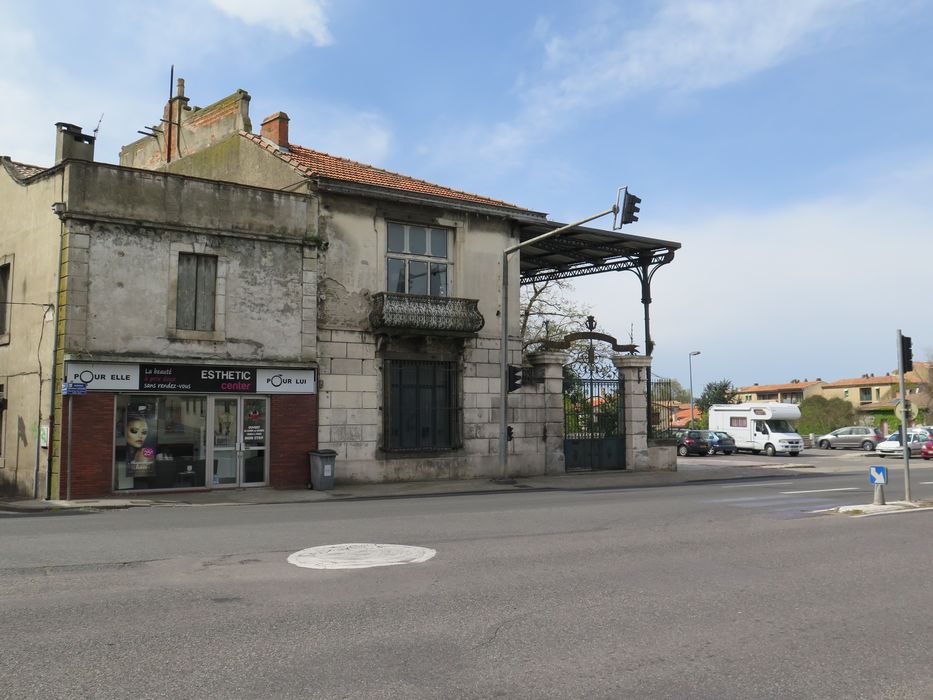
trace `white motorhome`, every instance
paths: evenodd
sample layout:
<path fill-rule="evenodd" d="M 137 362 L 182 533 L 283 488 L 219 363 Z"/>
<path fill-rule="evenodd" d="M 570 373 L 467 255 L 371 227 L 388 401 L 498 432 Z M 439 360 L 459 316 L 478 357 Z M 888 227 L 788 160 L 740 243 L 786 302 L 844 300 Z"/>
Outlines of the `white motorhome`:
<path fill-rule="evenodd" d="M 709 430 L 726 432 L 735 439 L 737 450 L 751 451 L 755 454 L 762 452 L 769 456 L 782 452 L 796 457 L 804 447 L 803 440 L 790 421 L 797 421 L 801 415 L 797 405 L 781 403 L 746 403 L 744 404 L 720 404 L 712 405 L 709 410 Z"/>

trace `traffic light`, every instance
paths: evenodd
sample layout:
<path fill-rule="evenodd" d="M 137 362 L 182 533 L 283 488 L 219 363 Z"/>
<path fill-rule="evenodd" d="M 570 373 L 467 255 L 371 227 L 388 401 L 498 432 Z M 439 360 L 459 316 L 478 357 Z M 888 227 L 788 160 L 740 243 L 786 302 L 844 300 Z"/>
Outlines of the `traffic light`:
<path fill-rule="evenodd" d="M 507 441 L 512 441 L 513 439 L 513 428 L 511 425 L 507 426 Z"/>
<path fill-rule="evenodd" d="M 912 341 L 910 337 L 901 335 L 901 357 L 903 372 L 911 371 L 913 368 Z"/>
<path fill-rule="evenodd" d="M 621 218 L 621 224 L 629 224 L 638 221 L 638 214 L 640 210 L 638 205 L 642 202 L 641 198 L 631 193 L 626 189 L 624 194 Z"/>
<path fill-rule="evenodd" d="M 508 392 L 512 392 L 521 388 L 522 384 L 522 367 L 520 366 L 508 365 Z"/>

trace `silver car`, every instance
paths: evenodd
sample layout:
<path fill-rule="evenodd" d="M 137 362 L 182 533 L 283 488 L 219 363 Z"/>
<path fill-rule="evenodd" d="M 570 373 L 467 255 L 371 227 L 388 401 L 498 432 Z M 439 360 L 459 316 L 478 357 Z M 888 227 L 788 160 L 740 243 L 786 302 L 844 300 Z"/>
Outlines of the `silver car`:
<path fill-rule="evenodd" d="M 817 445 L 823 449 L 846 448 L 856 448 L 868 451 L 874 450 L 878 444 L 885 439 L 879 429 L 865 426 L 850 426 L 840 428 L 818 438 Z"/>
<path fill-rule="evenodd" d="M 900 432 L 896 432 L 886 437 L 888 438 L 877 446 L 877 452 L 883 456 L 903 456 Z M 918 456 L 921 454 L 923 444 L 929 440 L 929 435 L 925 432 L 914 432 L 912 431 L 907 433 L 907 443 L 911 457 Z"/>

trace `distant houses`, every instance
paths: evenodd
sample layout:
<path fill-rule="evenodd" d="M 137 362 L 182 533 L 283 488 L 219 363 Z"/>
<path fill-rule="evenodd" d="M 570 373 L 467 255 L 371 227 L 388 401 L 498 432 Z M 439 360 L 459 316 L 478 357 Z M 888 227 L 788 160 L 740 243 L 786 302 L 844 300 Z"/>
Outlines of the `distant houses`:
<path fill-rule="evenodd" d="M 793 380 L 784 384 L 753 385 L 737 388 L 737 400 L 744 402 L 775 402 L 799 404 L 805 399 L 815 396 L 821 396 L 827 399 L 837 398 L 849 403 L 864 416 L 865 422 L 880 425 L 893 411 L 900 398 L 900 376 L 895 371 L 879 375 L 867 373 L 859 377 L 843 378 L 831 381 L 825 381 L 819 378 L 815 380 Z M 904 375 L 905 389 L 909 400 L 914 402 L 921 414 L 920 419 L 933 407 L 931 399 L 931 375 L 933 363 L 916 361 L 913 369 Z"/>

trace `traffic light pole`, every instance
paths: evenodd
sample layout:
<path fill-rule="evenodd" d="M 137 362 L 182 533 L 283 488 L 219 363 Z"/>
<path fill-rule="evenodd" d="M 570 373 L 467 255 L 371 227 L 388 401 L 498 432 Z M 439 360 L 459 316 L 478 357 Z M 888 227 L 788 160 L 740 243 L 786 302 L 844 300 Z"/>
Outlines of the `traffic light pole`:
<path fill-rule="evenodd" d="M 535 243 L 558 235 L 576 227 L 610 214 L 618 214 L 619 208 L 618 201 L 612 208 L 581 220 L 558 228 L 505 249 L 502 256 L 502 276 L 500 306 L 501 329 L 500 336 L 500 383 L 499 460 L 500 478 L 507 479 L 508 459 L 508 372 L 509 284 L 509 257 L 522 248 Z"/>
<path fill-rule="evenodd" d="M 903 461 L 905 492 L 905 501 L 911 502 L 910 478 L 908 434 L 906 424 L 910 418 L 909 407 L 905 389 L 905 364 L 903 336 L 900 329 L 897 329 L 897 346 L 899 387 L 901 399 L 901 423 L 900 430 L 903 453 Z"/>

